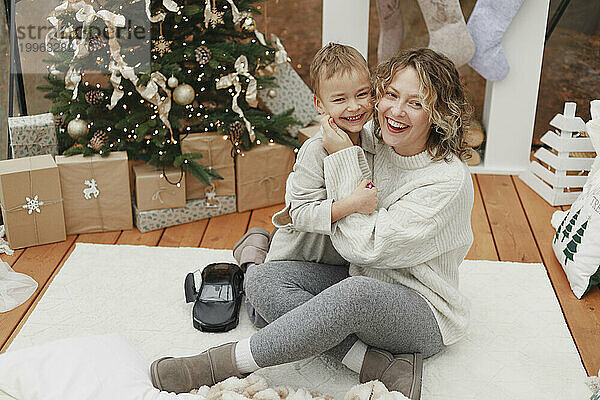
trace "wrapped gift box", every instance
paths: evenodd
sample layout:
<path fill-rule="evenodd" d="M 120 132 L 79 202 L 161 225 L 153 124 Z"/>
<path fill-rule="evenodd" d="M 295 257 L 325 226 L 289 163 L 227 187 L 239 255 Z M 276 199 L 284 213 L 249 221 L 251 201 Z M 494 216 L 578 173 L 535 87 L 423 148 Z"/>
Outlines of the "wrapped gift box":
<path fill-rule="evenodd" d="M 126 152 L 111 152 L 106 158 L 96 155 L 89 157 L 78 155 L 67 157 L 57 155 L 56 160 L 60 174 L 61 187 L 64 201 L 66 234 L 99 232 L 132 229 L 131 197 L 129 183 L 129 168 Z"/>
<path fill-rule="evenodd" d="M 12 154 L 12 158 L 19 158 L 46 154 L 50 154 L 54 156 L 58 154 L 58 147 L 55 128 L 52 113 L 18 117 L 8 117 L 8 123 Z"/>
<path fill-rule="evenodd" d="M 244 211 L 268 206 L 284 202 L 286 180 L 293 167 L 295 156 L 292 149 L 279 143 L 266 145 L 256 146 L 250 150 L 245 152 L 245 155 L 236 157 L 236 178 L 238 211 Z"/>
<path fill-rule="evenodd" d="M 268 88 L 258 91 L 259 98 L 267 109 L 274 114 L 279 114 L 294 107 L 293 117 L 301 122 L 302 126 L 294 125 L 288 128 L 290 135 L 297 138 L 298 129 L 309 124 L 318 114 L 313 101 L 313 93 L 294 69 L 290 63 L 282 63 L 277 65 L 273 75 L 279 88 Z"/>
<path fill-rule="evenodd" d="M 133 169 L 134 166 L 144 164 L 144 161 L 138 160 L 133 160 L 129 159 L 128 161 L 129 167 L 129 178 L 130 192 L 133 194 L 135 190 L 135 183 Z"/>
<path fill-rule="evenodd" d="M 58 168 L 52 156 L 48 155 L 39 156 L 0 161 L 0 202 L 7 239 L 11 248 L 16 249 L 34 245 L 49 243 L 65 240 L 66 236 L 61 189 Z"/>
<path fill-rule="evenodd" d="M 206 133 L 197 133 L 189 134 L 181 140 L 181 150 L 182 154 L 195 152 L 200 153 L 204 156 L 197 161 L 202 165 L 209 166 L 217 171 L 224 178 L 224 180 L 212 180 L 215 196 L 231 196 L 235 195 L 235 173 L 234 160 L 231 154 L 232 146 L 230 140 L 224 140 L 222 135 L 215 132 L 210 132 Z M 188 200 L 205 198 L 208 187 L 203 184 L 192 174 L 186 171 L 186 197 Z"/>
<path fill-rule="evenodd" d="M 141 164 L 133 166 L 133 171 L 135 178 L 135 190 L 136 206 L 138 210 L 143 211 L 180 207 L 186 206 L 185 176 L 181 176 L 181 169 L 171 167 L 165 169 L 163 175 L 163 169 L 146 164 Z"/>
<path fill-rule="evenodd" d="M 209 218 L 215 216 L 236 212 L 236 196 L 221 196 L 214 199 L 195 199 L 187 201 L 185 207 L 146 211 L 140 211 L 134 206 L 134 210 L 135 224 L 140 232 L 145 232 Z"/>

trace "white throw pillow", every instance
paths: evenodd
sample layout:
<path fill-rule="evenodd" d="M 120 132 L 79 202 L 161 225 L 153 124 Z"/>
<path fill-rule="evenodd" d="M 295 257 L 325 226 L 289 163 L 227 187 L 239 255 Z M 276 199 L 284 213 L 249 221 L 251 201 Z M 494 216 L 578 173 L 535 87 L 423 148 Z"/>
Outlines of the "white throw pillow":
<path fill-rule="evenodd" d="M 19 400 L 110 400 L 114 399 L 125 400 L 134 400 L 201 399 L 195 395 L 162 392 L 152 386 L 150 379 L 148 366 L 139 356 L 133 348 L 116 334 L 65 339 L 20 350 L 10 351 L 0 355 L 0 391 Z"/>
<path fill-rule="evenodd" d="M 591 288 L 600 283 L 600 172 L 588 178 L 581 194 L 572 205 L 569 211 L 556 211 L 552 218 L 552 224 L 557 230 L 553 240 L 553 249 L 565 272 L 573 292 L 579 300 Z"/>

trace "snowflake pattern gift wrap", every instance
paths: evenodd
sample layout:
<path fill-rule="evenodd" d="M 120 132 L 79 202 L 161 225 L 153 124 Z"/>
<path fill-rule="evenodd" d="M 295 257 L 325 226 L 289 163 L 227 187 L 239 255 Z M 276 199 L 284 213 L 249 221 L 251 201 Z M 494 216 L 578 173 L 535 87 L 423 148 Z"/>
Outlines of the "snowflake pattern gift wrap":
<path fill-rule="evenodd" d="M 594 286 L 600 284 L 600 172 L 589 178 L 584 187 L 582 192 L 569 211 L 556 211 L 552 218 L 552 224 L 557 230 L 553 240 L 553 249 L 564 270 L 574 294 L 580 299 Z"/>
<path fill-rule="evenodd" d="M 10 247 L 14 249 L 65 240 L 65 227 L 61 189 L 58 169 L 51 155 L 39 156 L 0 161 L 0 203 L 7 236 Z"/>
<path fill-rule="evenodd" d="M 309 124 L 318 114 L 313 102 L 313 93 L 294 69 L 290 63 L 278 63 L 273 75 L 279 87 L 259 90 L 258 94 L 259 98 L 268 110 L 274 114 L 279 114 L 292 108 L 294 109 L 293 116 L 296 120 L 300 121 L 302 125 L 292 125 L 288 130 L 291 136 L 297 137 L 299 128 L 303 127 Z"/>
<path fill-rule="evenodd" d="M 58 154 L 58 148 L 55 127 L 52 114 L 48 113 L 45 114 L 8 118 L 9 131 L 11 144 L 12 158 L 19 158 L 46 154 L 50 154 L 54 156 Z"/>
<path fill-rule="evenodd" d="M 212 217 L 236 212 L 236 196 L 218 196 L 211 199 L 198 199 L 188 200 L 185 207 L 146 211 L 140 211 L 134 206 L 134 210 L 135 224 L 140 232 L 145 232 L 200 220 Z"/>
<path fill-rule="evenodd" d="M 61 187 L 64 199 L 65 219 L 67 234 L 99 232 L 131 229 L 133 225 L 132 221 L 131 200 L 129 181 L 129 166 L 126 152 L 111 152 L 106 158 L 96 155 L 89 157 L 78 155 L 68 157 L 64 156 L 57 156 L 56 160 L 60 173 Z"/>

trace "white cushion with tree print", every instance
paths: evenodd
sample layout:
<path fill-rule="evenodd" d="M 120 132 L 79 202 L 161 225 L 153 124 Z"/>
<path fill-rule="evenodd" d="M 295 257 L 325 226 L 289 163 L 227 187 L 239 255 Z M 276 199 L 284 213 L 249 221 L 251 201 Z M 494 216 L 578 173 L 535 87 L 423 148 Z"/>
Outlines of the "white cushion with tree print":
<path fill-rule="evenodd" d="M 557 229 L 553 241 L 553 249 L 565 272 L 574 295 L 579 299 L 594 286 L 600 284 L 600 173 L 596 173 L 588 179 L 581 194 L 568 211 L 556 211 L 552 217 L 552 225 Z"/>

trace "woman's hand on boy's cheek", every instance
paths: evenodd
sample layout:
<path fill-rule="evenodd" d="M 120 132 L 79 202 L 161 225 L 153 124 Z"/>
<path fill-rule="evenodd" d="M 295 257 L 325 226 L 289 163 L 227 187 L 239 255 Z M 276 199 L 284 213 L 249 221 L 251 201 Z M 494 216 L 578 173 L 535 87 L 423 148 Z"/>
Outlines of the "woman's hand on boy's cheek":
<path fill-rule="evenodd" d="M 329 155 L 352 146 L 354 145 L 346 133 L 336 125 L 333 119 L 328 115 L 324 115 L 320 122 L 323 132 L 323 146 Z"/>

